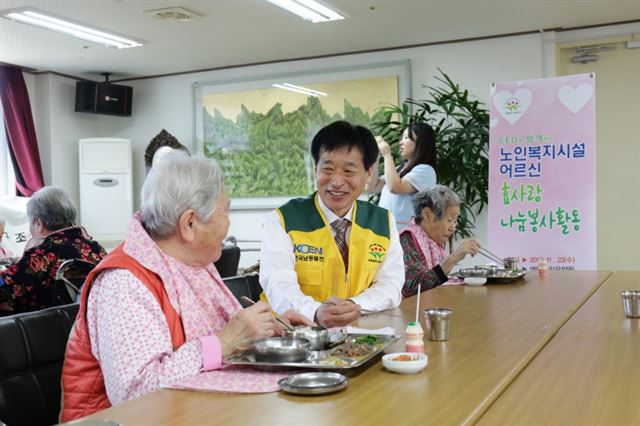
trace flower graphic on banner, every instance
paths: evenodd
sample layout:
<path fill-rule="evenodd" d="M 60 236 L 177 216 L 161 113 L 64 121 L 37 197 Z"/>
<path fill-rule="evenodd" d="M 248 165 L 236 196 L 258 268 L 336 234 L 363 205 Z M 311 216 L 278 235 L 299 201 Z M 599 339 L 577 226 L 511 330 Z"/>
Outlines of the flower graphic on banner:
<path fill-rule="evenodd" d="M 503 90 L 496 93 L 493 97 L 493 103 L 498 113 L 508 122 L 512 125 L 522 117 L 532 103 L 533 95 L 529 89 L 524 88 L 520 88 L 513 93 L 507 90 Z"/>
<path fill-rule="evenodd" d="M 520 101 L 516 98 L 512 98 L 507 101 L 505 105 L 505 109 L 511 112 L 514 112 L 518 110 L 520 106 Z"/>

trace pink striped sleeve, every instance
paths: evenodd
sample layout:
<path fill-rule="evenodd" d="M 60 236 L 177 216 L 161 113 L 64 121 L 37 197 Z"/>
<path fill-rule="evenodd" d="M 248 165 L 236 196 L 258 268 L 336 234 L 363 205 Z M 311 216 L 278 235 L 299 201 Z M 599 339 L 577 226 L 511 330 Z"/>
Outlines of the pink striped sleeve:
<path fill-rule="evenodd" d="M 215 336 L 203 336 L 199 338 L 201 342 L 202 346 L 203 364 L 204 370 L 207 371 L 218 369 L 222 366 L 222 352 L 221 345 L 219 339 Z"/>

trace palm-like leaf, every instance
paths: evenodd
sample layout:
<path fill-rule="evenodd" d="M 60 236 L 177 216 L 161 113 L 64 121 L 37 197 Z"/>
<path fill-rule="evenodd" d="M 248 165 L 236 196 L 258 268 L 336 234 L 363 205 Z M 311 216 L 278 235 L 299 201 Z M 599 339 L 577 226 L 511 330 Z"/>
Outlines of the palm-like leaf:
<path fill-rule="evenodd" d="M 427 122 L 435 129 L 438 154 L 438 182 L 453 189 L 460 196 L 462 203 L 460 216 L 456 235 L 460 237 L 471 236 L 477 214 L 483 211 L 488 201 L 488 156 L 489 134 L 489 113 L 483 103 L 473 99 L 467 90 L 463 90 L 443 71 L 439 69 L 440 75 L 434 78 L 441 84 L 437 87 L 424 86 L 428 93 L 428 99 L 418 100 L 409 98 L 400 105 L 381 106 L 383 120 L 373 123 L 373 130 L 384 137 L 387 142 L 391 145 L 395 160 L 399 161 L 397 147 L 402 134 L 410 122 Z"/>

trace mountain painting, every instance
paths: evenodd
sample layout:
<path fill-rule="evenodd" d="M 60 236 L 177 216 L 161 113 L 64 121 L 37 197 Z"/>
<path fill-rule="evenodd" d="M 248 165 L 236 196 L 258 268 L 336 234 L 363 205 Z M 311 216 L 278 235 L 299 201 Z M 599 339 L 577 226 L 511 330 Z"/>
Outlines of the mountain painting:
<path fill-rule="evenodd" d="M 225 174 L 225 185 L 232 198 L 305 195 L 314 191 L 314 170 L 309 148 L 312 138 L 319 129 L 335 120 L 346 120 L 352 123 L 369 127 L 371 123 L 381 119 L 380 105 L 398 104 L 398 76 L 390 76 L 299 85 L 318 93 L 313 96 L 273 87 L 231 92 L 207 93 L 203 90 L 197 97 L 196 105 L 202 115 L 196 121 L 196 134 L 206 156 L 217 159 Z"/>

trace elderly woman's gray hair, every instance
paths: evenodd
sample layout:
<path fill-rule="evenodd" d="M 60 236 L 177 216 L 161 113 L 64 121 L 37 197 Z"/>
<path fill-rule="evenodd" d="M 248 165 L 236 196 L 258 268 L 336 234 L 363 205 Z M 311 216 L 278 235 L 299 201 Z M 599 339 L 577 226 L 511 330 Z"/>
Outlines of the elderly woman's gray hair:
<path fill-rule="evenodd" d="M 446 186 L 442 185 L 436 185 L 428 189 L 417 193 L 412 198 L 415 220 L 417 224 L 421 223 L 423 216 L 422 212 L 425 207 L 429 208 L 436 218 L 436 220 L 442 219 L 447 208 L 451 206 L 460 206 L 460 200 L 457 194 Z"/>
<path fill-rule="evenodd" d="M 162 157 L 161 161 L 153 165 L 143 185 L 141 195 L 141 220 L 143 225 L 152 238 L 163 239 L 173 235 L 176 231 L 179 218 L 187 209 L 193 209 L 200 220 L 205 222 L 209 220 L 216 206 L 223 184 L 223 175 L 218 165 L 214 160 L 196 156 L 188 157 L 180 153 L 169 153 Z"/>
<path fill-rule="evenodd" d="M 0 226 L 2 226 L 6 225 L 6 222 L 4 218 L 0 216 Z"/>
<path fill-rule="evenodd" d="M 69 195 L 64 189 L 54 186 L 45 186 L 33 194 L 27 203 L 27 213 L 30 223 L 39 220 L 46 229 L 50 231 L 54 231 L 69 227 L 75 224 L 77 213 L 76 207 Z"/>

